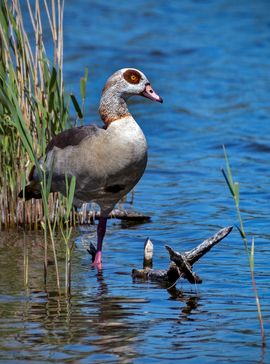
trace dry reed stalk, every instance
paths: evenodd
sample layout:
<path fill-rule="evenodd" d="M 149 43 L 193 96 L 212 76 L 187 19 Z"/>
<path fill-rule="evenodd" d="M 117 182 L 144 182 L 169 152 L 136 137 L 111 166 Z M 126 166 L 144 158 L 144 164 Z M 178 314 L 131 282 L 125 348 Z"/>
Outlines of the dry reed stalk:
<path fill-rule="evenodd" d="M 1 17 L 0 29 L 1 61 L 2 69 L 14 87 L 25 124 L 32 136 L 33 148 L 37 156 L 43 154 L 47 139 L 66 128 L 68 109 L 63 102 L 65 97 L 62 77 L 63 55 L 63 17 L 64 1 L 58 0 L 57 6 L 53 0 L 50 11 L 46 0 L 44 2 L 51 31 L 54 47 L 54 66 L 56 70 L 57 84 L 57 90 L 50 92 L 49 86 L 52 79 L 52 70 L 48 61 L 43 40 L 43 31 L 41 19 L 41 4 L 36 0 L 34 6 L 27 0 L 29 15 L 35 37 L 35 43 L 33 47 L 25 30 L 19 0 L 3 0 L 0 5 Z M 17 199 L 17 195 L 23 185 L 21 175 L 27 175 L 32 167 L 32 163 L 19 140 L 18 132 L 8 121 L 8 115 L 4 113 L 3 117 L 6 121 L 0 129 L 0 163 L 1 171 L 5 171 L 9 166 L 12 172 L 9 176 L 5 175 L 0 177 L 0 196 L 1 220 L 2 226 L 9 227 L 12 219 L 14 224 L 23 223 L 36 224 L 41 218 L 41 204 L 39 200 L 34 203 L 27 203 L 22 206 Z M 49 99 L 54 91 L 54 103 L 52 110 L 48 111 Z M 5 135 L 8 139 L 9 149 L 3 148 L 2 139 Z M 10 161 L 5 160 L 8 155 L 14 158 Z M 11 185 L 15 186 L 11 192 L 10 188 Z M 0 115 L 5 111 L 0 110 Z M 58 99 L 55 98 L 58 91 Z M 27 210 L 23 214 L 22 209 Z M 9 202 L 11 198 L 13 203 Z"/>

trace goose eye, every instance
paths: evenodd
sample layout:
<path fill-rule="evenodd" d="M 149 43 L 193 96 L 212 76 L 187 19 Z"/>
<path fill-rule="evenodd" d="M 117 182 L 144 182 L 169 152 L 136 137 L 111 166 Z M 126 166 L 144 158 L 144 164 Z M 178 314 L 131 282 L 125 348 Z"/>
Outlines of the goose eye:
<path fill-rule="evenodd" d="M 137 84 L 139 83 L 141 79 L 141 76 L 138 71 L 137 73 L 135 70 L 128 70 L 124 72 L 123 76 L 126 81 L 132 84 Z"/>

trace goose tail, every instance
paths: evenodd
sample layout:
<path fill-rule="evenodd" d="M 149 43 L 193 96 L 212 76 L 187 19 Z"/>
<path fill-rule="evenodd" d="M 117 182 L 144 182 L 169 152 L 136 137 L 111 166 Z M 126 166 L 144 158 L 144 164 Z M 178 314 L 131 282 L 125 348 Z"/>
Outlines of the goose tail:
<path fill-rule="evenodd" d="M 26 185 L 24 190 L 21 190 L 19 194 L 18 195 L 19 198 L 24 198 L 26 201 L 32 199 L 41 199 L 42 197 L 40 190 L 40 185 L 39 183 L 35 181 L 31 181 L 30 184 Z"/>

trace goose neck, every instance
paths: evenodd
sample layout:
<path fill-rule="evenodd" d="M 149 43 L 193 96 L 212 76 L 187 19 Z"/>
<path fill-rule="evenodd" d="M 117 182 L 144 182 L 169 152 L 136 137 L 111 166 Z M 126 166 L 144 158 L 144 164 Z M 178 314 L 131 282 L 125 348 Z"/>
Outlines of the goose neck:
<path fill-rule="evenodd" d="M 99 109 L 100 116 L 104 123 L 108 126 L 111 122 L 115 121 L 124 117 L 131 116 L 130 112 L 129 112 L 125 98 L 119 94 L 113 93 L 108 90 L 108 91 L 103 94 L 101 98 Z"/>

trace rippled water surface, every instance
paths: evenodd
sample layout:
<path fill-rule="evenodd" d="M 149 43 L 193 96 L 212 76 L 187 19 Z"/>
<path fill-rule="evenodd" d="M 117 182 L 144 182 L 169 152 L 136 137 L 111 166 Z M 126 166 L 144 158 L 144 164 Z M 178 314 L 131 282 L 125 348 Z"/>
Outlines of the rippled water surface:
<path fill-rule="evenodd" d="M 101 274 L 89 267 L 90 257 L 83 246 L 94 240 L 95 226 L 79 228 L 74 237 L 76 244 L 72 267 L 72 295 L 70 301 L 59 297 L 54 286 L 54 267 L 50 266 L 48 287 L 43 286 L 43 238 L 41 233 L 2 232 L 0 243 L 0 325 L 0 358 L 2 362 L 143 363 L 168 363 L 181 361 L 185 363 L 270 363 L 269 348 L 261 349 L 260 331 L 244 246 L 236 229 L 197 264 L 193 267 L 203 280 L 203 285 L 192 286 L 185 281 L 177 283 L 182 292 L 174 295 L 153 283 L 133 283 L 130 273 L 134 267 L 141 267 L 144 239 L 149 236 L 155 244 L 154 267 L 165 268 L 169 264 L 164 244 L 168 243 L 180 251 L 187 251 L 220 228 L 237 222 L 234 207 L 220 170 L 224 163 L 222 144 L 226 145 L 235 178 L 240 182 L 241 204 L 247 235 L 255 238 L 255 267 L 268 345 L 270 332 L 269 285 L 270 273 L 269 264 L 270 132 L 270 46 L 270 5 L 268 0 L 210 1 L 150 1 L 109 2 L 105 1 L 67 0 L 65 11 L 65 73 L 66 87 L 78 94 L 80 78 L 85 67 L 89 68 L 87 111 L 89 121 L 98 120 L 97 109 L 100 92 L 107 77 L 116 70 L 125 66 L 138 68 L 146 73 L 156 91 L 165 99 L 162 105 L 138 99 L 133 100 L 130 109 L 145 132 L 149 145 L 149 162 L 145 175 L 136 188 L 133 209 L 152 216 L 151 223 L 126 226 L 117 221 L 110 221 L 104 245 L 104 267 Z M 29 256 L 29 288 L 24 288 L 24 259 Z M 63 243 L 59 243 L 58 250 L 63 249 Z"/>

